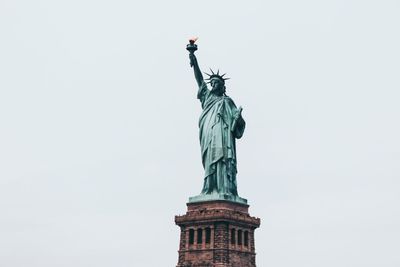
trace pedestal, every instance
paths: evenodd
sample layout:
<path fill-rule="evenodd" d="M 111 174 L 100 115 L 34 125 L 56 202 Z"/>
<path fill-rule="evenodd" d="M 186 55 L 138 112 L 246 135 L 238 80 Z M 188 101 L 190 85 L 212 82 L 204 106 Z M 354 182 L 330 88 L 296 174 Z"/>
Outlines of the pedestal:
<path fill-rule="evenodd" d="M 220 200 L 216 201 L 210 201 L 187 203 L 187 211 L 185 215 L 175 216 L 175 223 L 181 228 L 179 251 L 179 257 L 177 267 L 255 267 L 255 242 L 254 235 L 255 229 L 259 227 L 261 219 L 250 216 L 248 212 L 249 205 L 235 202 Z"/>

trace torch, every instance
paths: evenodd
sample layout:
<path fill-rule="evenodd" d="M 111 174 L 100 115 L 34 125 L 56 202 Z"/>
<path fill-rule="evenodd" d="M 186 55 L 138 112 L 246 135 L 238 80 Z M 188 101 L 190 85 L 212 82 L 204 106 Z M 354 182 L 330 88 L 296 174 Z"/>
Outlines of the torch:
<path fill-rule="evenodd" d="M 195 43 L 198 38 L 196 37 L 191 38 L 189 40 L 189 44 L 187 44 L 186 48 L 189 52 L 190 54 L 194 54 L 194 52 L 198 49 L 196 44 Z"/>
<path fill-rule="evenodd" d="M 189 39 L 189 44 L 187 44 L 186 49 L 187 50 L 189 51 L 190 65 L 192 68 L 196 63 L 196 58 L 194 54 L 194 52 L 198 49 L 196 44 L 195 43 L 198 38 L 196 37 L 194 37 Z"/>

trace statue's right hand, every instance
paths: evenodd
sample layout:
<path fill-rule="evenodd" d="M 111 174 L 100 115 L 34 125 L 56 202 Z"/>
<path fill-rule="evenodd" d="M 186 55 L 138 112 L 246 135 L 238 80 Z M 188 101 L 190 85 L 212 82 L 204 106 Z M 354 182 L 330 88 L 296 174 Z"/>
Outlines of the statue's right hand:
<path fill-rule="evenodd" d="M 189 54 L 190 62 L 190 66 L 193 67 L 195 65 L 196 59 L 195 55 L 192 53 Z"/>

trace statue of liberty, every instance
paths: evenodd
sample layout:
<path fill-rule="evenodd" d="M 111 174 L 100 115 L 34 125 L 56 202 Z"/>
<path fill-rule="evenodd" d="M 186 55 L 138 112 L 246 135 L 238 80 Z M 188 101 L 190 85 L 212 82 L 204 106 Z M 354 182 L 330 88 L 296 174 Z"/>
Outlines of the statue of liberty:
<path fill-rule="evenodd" d="M 205 172 L 204 177 L 204 184 L 200 195 L 190 198 L 188 202 L 194 202 L 212 200 L 228 200 L 247 204 L 247 200 L 238 196 L 236 178 L 237 170 L 236 149 L 235 140 L 241 138 L 244 132 L 245 126 L 245 122 L 241 115 L 242 111 L 241 107 L 237 108 L 232 99 L 226 95 L 225 81 L 229 78 L 224 78 L 225 74 L 220 75 L 219 70 L 215 73 L 211 69 L 211 74 L 205 73 L 208 77 L 205 81 L 199 67 L 196 56 L 193 53 L 198 49 L 193 38 L 187 46 L 189 52 L 190 64 L 194 71 L 195 78 L 199 87 L 197 97 L 200 101 L 203 110 L 200 116 L 199 123 L 199 134 L 200 140 L 202 161 Z M 207 83 L 211 85 L 211 89 L 208 89 Z"/>

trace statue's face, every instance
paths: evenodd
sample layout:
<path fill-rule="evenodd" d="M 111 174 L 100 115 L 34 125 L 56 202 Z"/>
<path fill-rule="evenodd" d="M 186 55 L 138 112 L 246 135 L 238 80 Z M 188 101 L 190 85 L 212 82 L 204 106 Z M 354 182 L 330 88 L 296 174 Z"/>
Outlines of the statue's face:
<path fill-rule="evenodd" d="M 210 84 L 212 88 L 211 91 L 212 92 L 217 95 L 223 95 L 224 91 L 224 85 L 223 81 L 222 81 L 218 78 L 213 78 L 212 80 L 211 78 Z"/>

